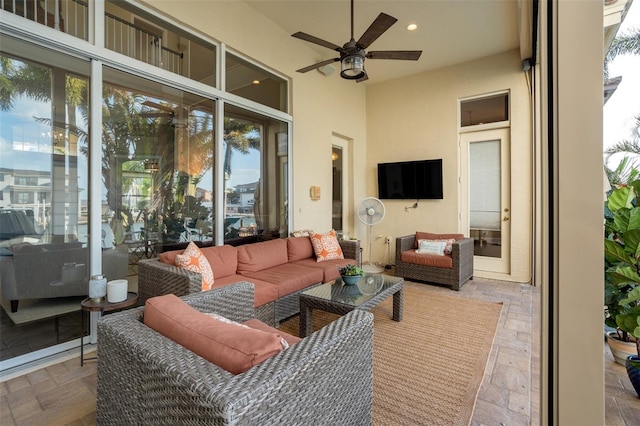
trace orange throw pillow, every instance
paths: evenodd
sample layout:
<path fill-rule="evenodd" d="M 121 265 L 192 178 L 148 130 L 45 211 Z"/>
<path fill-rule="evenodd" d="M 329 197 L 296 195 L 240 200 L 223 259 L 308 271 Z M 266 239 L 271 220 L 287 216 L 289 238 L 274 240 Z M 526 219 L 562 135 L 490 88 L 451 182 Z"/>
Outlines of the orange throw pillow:
<path fill-rule="evenodd" d="M 317 260 L 319 262 L 336 259 L 344 259 L 343 252 L 337 238 L 335 230 L 331 230 L 330 232 L 322 234 L 316 233 L 310 237 Z"/>
<path fill-rule="evenodd" d="M 176 256 L 175 261 L 175 265 L 191 271 L 200 273 L 202 276 L 202 291 L 210 290 L 214 283 L 214 277 L 213 272 L 208 261 L 194 242 L 190 242 L 185 251 L 181 254 Z"/>

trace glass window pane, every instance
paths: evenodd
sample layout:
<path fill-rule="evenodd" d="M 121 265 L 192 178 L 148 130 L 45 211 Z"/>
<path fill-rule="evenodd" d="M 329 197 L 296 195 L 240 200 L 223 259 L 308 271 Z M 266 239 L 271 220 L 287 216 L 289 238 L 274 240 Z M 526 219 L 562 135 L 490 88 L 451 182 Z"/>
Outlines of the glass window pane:
<path fill-rule="evenodd" d="M 283 122 L 231 106 L 227 106 L 225 112 L 224 127 L 224 209 L 225 213 L 224 238 L 226 243 L 238 244 L 288 235 L 287 201 L 288 185 L 287 125 Z"/>
<path fill-rule="evenodd" d="M 0 66 L 5 94 L 0 112 L 0 194 L 0 246 L 3 250 L 0 259 L 0 278 L 2 297 L 11 305 L 2 318 L 1 332 L 4 342 L 22 342 L 18 345 L 2 346 L 0 356 L 3 360 L 79 338 L 81 330 L 78 314 L 80 300 L 86 297 L 89 268 L 88 239 L 88 135 L 89 63 L 58 55 L 51 61 L 51 52 L 8 39 L 0 55 Z M 33 333 L 23 325 L 25 315 L 44 324 L 56 333 Z M 19 57 L 14 51 L 35 52 L 46 64 Z M 51 66 L 54 62 L 66 63 L 67 69 Z M 67 324 L 67 328 L 54 328 L 54 322 Z M 126 261 L 121 275 L 114 278 L 126 276 Z M 117 260 L 112 269 L 117 272 Z"/>
<path fill-rule="evenodd" d="M 216 81 L 215 69 L 216 47 L 175 26 L 171 25 L 157 17 L 146 13 L 123 1 L 112 0 L 105 3 L 105 46 L 109 49 L 144 62 L 192 79 L 215 87 Z"/>
<path fill-rule="evenodd" d="M 287 81 L 271 73 L 266 70 L 227 52 L 225 56 L 226 64 L 225 77 L 226 91 L 281 111 L 287 112 Z"/>
<path fill-rule="evenodd" d="M 214 135 L 214 101 L 106 68 L 103 98 L 103 183 L 103 221 L 106 227 L 110 244 L 127 247 L 132 267 L 143 257 L 154 257 L 157 252 L 183 245 L 190 241 L 213 241 L 214 174 L 213 169 Z"/>
<path fill-rule="evenodd" d="M 485 124 L 496 122 L 507 121 L 509 118 L 508 109 L 509 111 L 509 102 L 507 93 L 497 95 L 461 101 L 460 108 L 461 127 Z"/>
<path fill-rule="evenodd" d="M 475 240 L 475 256 L 501 257 L 501 161 L 500 140 L 492 140 L 493 141 L 474 142 L 469 145 L 469 179 L 470 185 L 469 192 L 470 196 L 469 203 L 470 232 Z"/>
<path fill-rule="evenodd" d="M 77 0 L 34 1 L 14 0 L 6 0 L 0 2 L 0 6 L 4 10 L 55 29 L 88 41 L 88 2 Z"/>

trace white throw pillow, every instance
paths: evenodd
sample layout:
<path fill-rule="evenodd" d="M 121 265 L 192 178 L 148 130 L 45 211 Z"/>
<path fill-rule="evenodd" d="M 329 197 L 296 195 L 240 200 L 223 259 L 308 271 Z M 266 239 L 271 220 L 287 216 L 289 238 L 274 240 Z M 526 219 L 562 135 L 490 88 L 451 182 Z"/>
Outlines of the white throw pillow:
<path fill-rule="evenodd" d="M 422 254 L 430 254 L 434 255 L 443 256 L 447 245 L 447 242 L 443 240 L 418 240 L 418 248 L 415 253 Z"/>

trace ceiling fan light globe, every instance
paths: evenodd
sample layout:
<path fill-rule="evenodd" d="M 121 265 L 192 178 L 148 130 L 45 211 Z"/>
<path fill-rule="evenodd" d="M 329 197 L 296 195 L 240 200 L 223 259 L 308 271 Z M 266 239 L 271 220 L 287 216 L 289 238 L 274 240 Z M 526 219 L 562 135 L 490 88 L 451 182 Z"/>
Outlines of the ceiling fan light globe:
<path fill-rule="evenodd" d="M 357 55 L 350 55 L 344 57 L 341 61 L 341 77 L 347 79 L 357 79 L 362 77 L 365 75 L 364 66 L 364 57 Z"/>

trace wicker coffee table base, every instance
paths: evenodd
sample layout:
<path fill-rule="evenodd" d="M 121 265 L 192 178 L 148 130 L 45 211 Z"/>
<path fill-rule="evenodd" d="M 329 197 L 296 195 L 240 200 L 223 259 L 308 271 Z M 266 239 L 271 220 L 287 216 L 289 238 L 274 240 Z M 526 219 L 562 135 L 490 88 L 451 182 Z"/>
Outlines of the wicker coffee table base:
<path fill-rule="evenodd" d="M 343 315 L 356 309 L 369 311 L 393 294 L 393 308 L 392 319 L 395 321 L 402 321 L 403 315 L 403 289 L 404 281 L 400 280 L 399 282 L 377 294 L 371 299 L 359 306 L 355 306 L 335 301 L 319 298 L 305 294 L 305 292 L 300 293 L 300 309 L 299 332 L 299 337 L 303 338 L 312 333 L 312 310 L 317 309 L 336 314 Z"/>

